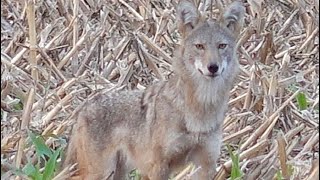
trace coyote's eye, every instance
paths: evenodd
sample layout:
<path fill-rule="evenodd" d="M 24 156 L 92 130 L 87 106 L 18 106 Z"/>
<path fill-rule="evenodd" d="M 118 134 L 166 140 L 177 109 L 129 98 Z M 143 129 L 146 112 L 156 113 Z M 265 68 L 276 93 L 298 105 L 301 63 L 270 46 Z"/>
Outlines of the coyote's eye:
<path fill-rule="evenodd" d="M 218 48 L 221 49 L 225 49 L 227 46 L 227 44 L 224 44 L 222 43 L 218 45 Z"/>
<path fill-rule="evenodd" d="M 203 44 L 195 44 L 195 47 L 200 50 L 204 50 L 205 48 Z"/>

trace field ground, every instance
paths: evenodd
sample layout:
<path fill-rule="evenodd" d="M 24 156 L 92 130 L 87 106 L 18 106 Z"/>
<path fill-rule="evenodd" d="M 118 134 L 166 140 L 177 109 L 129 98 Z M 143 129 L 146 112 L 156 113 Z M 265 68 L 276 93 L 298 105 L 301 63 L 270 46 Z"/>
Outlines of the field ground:
<path fill-rule="evenodd" d="M 58 178 L 51 167 L 56 167 L 55 160 L 60 160 L 57 151 L 66 146 L 72 122 L 71 116 L 76 107 L 91 94 L 102 89 L 119 88 L 142 89 L 158 80 L 166 80 L 171 73 L 174 48 L 179 42 L 179 35 L 176 29 L 174 8 L 178 0 L 152 0 L 68 1 L 58 0 L 36 1 L 34 5 L 31 0 L 26 1 L 1 0 L 1 178 L 14 179 L 18 173 L 24 179 L 26 175 Z M 243 179 L 279 179 L 287 177 L 291 179 L 316 179 L 319 175 L 319 34 L 319 0 L 283 0 L 275 1 L 249 0 L 244 2 L 246 6 L 246 24 L 239 41 L 239 58 L 241 69 L 237 83 L 231 91 L 230 107 L 224 125 L 224 144 L 233 148 L 235 157 L 239 157 L 239 169 L 243 174 Z M 231 166 L 238 164 L 231 161 L 230 154 L 224 145 L 219 163 L 219 173 L 217 179 L 230 179 Z M 230 1 L 213 1 L 213 9 L 205 0 L 201 0 L 199 8 L 205 16 L 217 18 L 220 9 Z M 189 166 L 181 174 L 183 178 L 188 178 L 196 167 Z M 46 156 L 47 162 L 43 161 L 39 156 Z M 30 129 L 34 134 L 27 133 L 26 128 Z"/>

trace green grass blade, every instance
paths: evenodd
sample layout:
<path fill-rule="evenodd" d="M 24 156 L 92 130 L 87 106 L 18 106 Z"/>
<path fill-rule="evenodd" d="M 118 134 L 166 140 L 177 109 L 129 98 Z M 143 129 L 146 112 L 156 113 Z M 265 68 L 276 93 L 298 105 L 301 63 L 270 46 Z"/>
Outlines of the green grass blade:
<path fill-rule="evenodd" d="M 44 139 L 40 136 L 36 136 L 33 132 L 29 131 L 29 137 L 30 137 L 32 142 L 35 146 L 36 152 L 38 155 L 38 156 L 43 157 L 43 155 L 45 155 L 49 157 L 53 156 L 52 155 L 52 151 L 50 149 L 45 143 Z"/>
<path fill-rule="evenodd" d="M 56 150 L 53 154 L 48 161 L 45 166 L 45 169 L 43 175 L 43 180 L 51 179 L 53 177 L 54 173 L 54 172 L 56 168 L 57 159 L 59 155 L 62 148 L 60 148 Z"/>
<path fill-rule="evenodd" d="M 29 160 L 28 163 L 24 166 L 22 170 L 24 173 L 26 175 L 30 177 L 35 177 L 36 169 L 34 165 L 33 165 Z"/>
<path fill-rule="evenodd" d="M 307 109 L 308 105 L 307 98 L 306 100 L 306 95 L 302 92 L 300 92 L 296 97 L 297 102 L 300 110 L 304 110 Z"/>
<path fill-rule="evenodd" d="M 282 180 L 283 178 L 282 174 L 280 170 L 278 170 L 276 174 L 276 179 L 278 180 Z"/>
<path fill-rule="evenodd" d="M 240 162 L 239 155 L 235 154 L 232 150 L 232 148 L 228 145 L 227 144 L 227 148 L 230 155 L 232 161 L 231 176 L 231 180 L 238 180 L 242 178 L 243 174 L 240 168 Z"/>
<path fill-rule="evenodd" d="M 42 175 L 40 171 L 40 167 L 38 163 L 35 167 L 36 169 L 35 174 L 33 179 L 36 180 L 43 180 Z"/>

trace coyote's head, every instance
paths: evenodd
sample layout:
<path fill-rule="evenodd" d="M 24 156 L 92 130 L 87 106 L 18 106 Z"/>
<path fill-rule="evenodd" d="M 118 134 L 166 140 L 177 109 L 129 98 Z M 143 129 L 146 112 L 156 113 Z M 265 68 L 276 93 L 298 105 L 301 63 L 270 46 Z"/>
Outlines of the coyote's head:
<path fill-rule="evenodd" d="M 235 2 L 230 5 L 221 13 L 221 17 L 217 21 L 209 20 L 205 20 L 201 17 L 200 13 L 192 1 L 193 0 L 181 0 L 177 8 L 177 14 L 179 29 L 182 36 L 182 40 L 180 49 L 178 62 L 176 62 L 179 68 L 183 67 L 186 74 L 186 72 L 193 77 L 202 78 L 210 80 L 219 79 L 230 79 L 235 75 L 238 68 L 238 62 L 236 54 L 236 41 L 244 21 L 244 17 L 245 9 L 241 2 Z"/>

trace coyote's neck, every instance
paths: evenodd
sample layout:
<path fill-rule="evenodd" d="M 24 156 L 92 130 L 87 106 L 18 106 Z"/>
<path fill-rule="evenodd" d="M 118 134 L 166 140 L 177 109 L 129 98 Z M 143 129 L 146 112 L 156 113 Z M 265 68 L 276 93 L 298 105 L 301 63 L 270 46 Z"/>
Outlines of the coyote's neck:
<path fill-rule="evenodd" d="M 223 79 L 219 79 L 210 81 L 210 80 L 206 81 L 202 80 L 195 80 L 185 79 L 182 77 L 178 77 L 177 83 L 178 87 L 181 87 L 182 92 L 181 92 L 184 96 L 185 103 L 189 103 L 196 104 L 197 107 L 201 107 L 205 109 L 210 108 L 216 108 L 216 106 L 220 106 L 220 105 L 222 101 L 226 101 L 227 98 L 228 100 L 228 94 L 229 88 L 228 86 Z"/>
<path fill-rule="evenodd" d="M 171 98 L 177 99 L 176 101 L 178 106 L 183 106 L 180 108 L 187 108 L 190 112 L 205 114 L 210 112 L 214 109 L 216 110 L 225 104 L 228 99 L 229 89 L 229 85 L 222 78 L 215 81 L 199 81 L 183 78 L 185 77 L 176 76 L 169 80 L 168 84 L 170 89 L 170 93 L 173 97 Z"/>
<path fill-rule="evenodd" d="M 219 128 L 223 121 L 224 114 L 227 107 L 228 96 L 229 92 L 229 88 L 225 81 L 222 79 L 215 81 L 198 81 L 182 78 L 184 77 L 175 76 L 166 83 L 167 87 L 163 92 L 172 102 L 184 115 L 187 129 L 193 132 L 202 132 L 207 133 L 214 129 Z"/>

